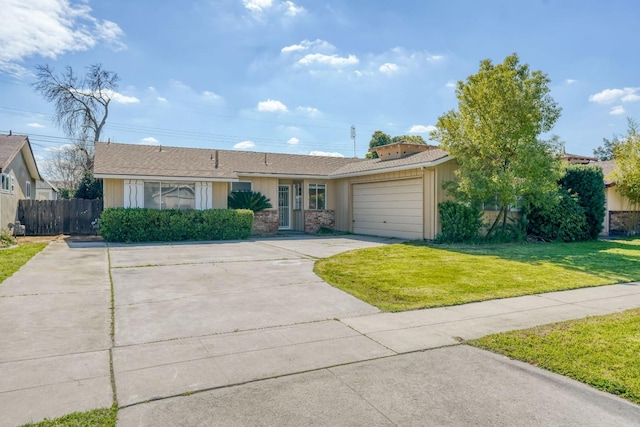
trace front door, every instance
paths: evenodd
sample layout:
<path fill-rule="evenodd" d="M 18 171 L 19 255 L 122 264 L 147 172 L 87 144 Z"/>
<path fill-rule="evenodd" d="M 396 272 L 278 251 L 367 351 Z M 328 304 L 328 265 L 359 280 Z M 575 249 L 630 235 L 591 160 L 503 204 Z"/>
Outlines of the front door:
<path fill-rule="evenodd" d="M 290 192 L 290 185 L 278 185 L 278 201 L 279 223 L 279 229 L 286 230 L 291 229 L 291 215 Z"/>

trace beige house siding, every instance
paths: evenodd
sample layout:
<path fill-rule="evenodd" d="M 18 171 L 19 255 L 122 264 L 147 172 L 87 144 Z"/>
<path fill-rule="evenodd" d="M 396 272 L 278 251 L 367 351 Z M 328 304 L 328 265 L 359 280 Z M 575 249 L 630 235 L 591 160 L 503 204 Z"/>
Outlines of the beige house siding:
<path fill-rule="evenodd" d="M 124 207 L 124 180 L 120 179 L 103 179 L 103 204 L 105 209 L 107 208 Z"/>
<path fill-rule="evenodd" d="M 443 189 L 443 185 L 448 182 L 456 179 L 455 172 L 458 167 L 456 161 L 448 161 L 435 167 L 435 189 L 436 195 L 435 202 L 435 206 L 433 206 L 435 217 L 435 228 L 433 236 L 428 238 L 432 239 L 439 233 L 441 232 L 441 223 L 438 211 L 438 204 L 448 200 L 452 199 L 447 190 Z"/>
<path fill-rule="evenodd" d="M 213 182 L 212 190 L 213 194 L 213 209 L 226 209 L 228 206 L 228 197 L 230 189 L 230 184 L 226 182 Z"/>
<path fill-rule="evenodd" d="M 14 223 L 17 219 L 18 201 L 26 198 L 26 190 L 27 182 L 31 182 L 31 198 L 35 200 L 36 194 L 36 181 L 31 176 L 26 165 L 22 152 L 19 152 L 3 172 L 13 177 L 13 195 L 10 188 L 9 193 L 1 193 L 0 206 L 1 213 L 0 218 L 0 228 L 4 229 L 8 231 L 8 223 Z"/>
<path fill-rule="evenodd" d="M 605 189 L 605 204 L 606 208 L 602 234 L 607 235 L 610 233 L 610 212 L 614 211 L 636 211 L 640 210 L 640 206 L 635 206 L 625 197 L 619 193 L 616 186 L 612 185 Z"/>

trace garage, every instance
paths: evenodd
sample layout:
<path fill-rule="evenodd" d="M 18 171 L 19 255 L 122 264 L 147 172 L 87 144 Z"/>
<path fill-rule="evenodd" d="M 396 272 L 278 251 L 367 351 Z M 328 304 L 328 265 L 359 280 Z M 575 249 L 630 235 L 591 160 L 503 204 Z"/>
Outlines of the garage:
<path fill-rule="evenodd" d="M 400 238 L 407 239 L 423 239 L 423 187 L 421 178 L 415 178 L 402 180 L 353 184 L 353 233 L 360 234 Z"/>

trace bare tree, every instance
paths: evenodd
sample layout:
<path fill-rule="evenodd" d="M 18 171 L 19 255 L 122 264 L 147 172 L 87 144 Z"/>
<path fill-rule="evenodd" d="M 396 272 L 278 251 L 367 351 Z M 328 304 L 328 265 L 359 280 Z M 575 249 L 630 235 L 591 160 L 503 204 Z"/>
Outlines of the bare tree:
<path fill-rule="evenodd" d="M 53 152 L 49 164 L 46 168 L 52 175 L 64 181 L 69 180 L 74 189 L 85 173 L 90 173 L 93 167 L 94 143 L 100 140 L 100 136 L 109 114 L 109 105 L 118 87 L 119 78 L 117 73 L 104 70 L 101 64 L 95 64 L 88 67 L 86 74 L 82 76 L 76 75 L 71 67 L 67 66 L 62 73 L 57 74 L 47 65 L 37 65 L 37 80 L 34 84 L 34 89 L 48 101 L 55 104 L 54 121 L 72 141 L 71 145 Z"/>

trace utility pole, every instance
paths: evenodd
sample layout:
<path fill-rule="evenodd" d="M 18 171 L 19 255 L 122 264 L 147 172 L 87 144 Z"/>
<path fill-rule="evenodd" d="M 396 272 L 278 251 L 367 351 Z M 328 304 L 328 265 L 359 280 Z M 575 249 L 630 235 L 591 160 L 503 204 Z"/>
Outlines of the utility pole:
<path fill-rule="evenodd" d="M 354 158 L 356 158 L 357 157 L 356 152 L 356 130 L 354 125 L 352 125 L 351 128 L 351 139 L 353 140 L 354 154 Z"/>

